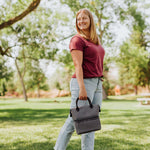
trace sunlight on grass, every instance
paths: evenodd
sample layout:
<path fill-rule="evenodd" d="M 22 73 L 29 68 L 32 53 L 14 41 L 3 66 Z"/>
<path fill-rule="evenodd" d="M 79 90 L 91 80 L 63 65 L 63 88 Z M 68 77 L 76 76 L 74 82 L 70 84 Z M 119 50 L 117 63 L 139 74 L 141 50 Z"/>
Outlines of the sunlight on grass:
<path fill-rule="evenodd" d="M 70 97 L 63 97 L 65 98 L 41 99 L 29 99 L 29 102 L 25 102 L 21 99 L 14 99 L 0 100 L 0 149 L 3 150 L 42 150 L 52 150 L 60 130 L 64 123 L 69 113 L 70 101 Z M 102 110 L 100 115 L 102 126 L 102 130 L 95 132 L 95 150 L 150 150 L 150 106 L 142 106 L 132 97 L 127 96 L 127 101 L 126 96 L 122 96 L 122 100 L 115 97 L 109 97 L 109 100 L 103 101 Z M 74 132 L 68 146 L 66 150 L 81 150 L 81 137 Z"/>

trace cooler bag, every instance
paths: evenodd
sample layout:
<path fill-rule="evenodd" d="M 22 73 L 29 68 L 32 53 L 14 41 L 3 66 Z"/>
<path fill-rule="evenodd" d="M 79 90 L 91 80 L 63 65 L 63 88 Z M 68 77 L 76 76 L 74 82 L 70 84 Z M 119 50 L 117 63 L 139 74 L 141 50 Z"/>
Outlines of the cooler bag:
<path fill-rule="evenodd" d="M 87 133 L 92 131 L 96 131 L 101 129 L 100 116 L 99 118 L 100 107 L 101 106 L 92 104 L 90 99 L 88 97 L 87 99 L 89 103 L 89 105 L 81 106 L 83 107 L 78 107 L 78 102 L 79 98 L 77 98 L 76 103 L 76 108 L 70 109 L 70 115 L 73 119 L 75 124 L 76 133 L 79 134 Z"/>

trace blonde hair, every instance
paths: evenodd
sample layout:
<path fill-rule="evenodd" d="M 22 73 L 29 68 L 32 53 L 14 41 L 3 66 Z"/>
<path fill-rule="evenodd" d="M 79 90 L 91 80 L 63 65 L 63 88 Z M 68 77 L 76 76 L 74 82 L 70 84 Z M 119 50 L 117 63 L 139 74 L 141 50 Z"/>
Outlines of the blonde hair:
<path fill-rule="evenodd" d="M 92 14 L 88 9 L 84 8 L 85 9 L 81 9 L 77 12 L 76 17 L 76 28 L 78 33 L 83 37 L 88 40 L 89 40 L 94 43 L 98 45 L 100 44 L 100 42 L 98 36 L 96 32 L 96 29 L 94 21 Z M 90 20 L 90 28 L 89 26 L 90 37 L 89 38 L 80 30 L 78 26 L 77 19 L 78 15 L 82 12 L 89 16 Z"/>

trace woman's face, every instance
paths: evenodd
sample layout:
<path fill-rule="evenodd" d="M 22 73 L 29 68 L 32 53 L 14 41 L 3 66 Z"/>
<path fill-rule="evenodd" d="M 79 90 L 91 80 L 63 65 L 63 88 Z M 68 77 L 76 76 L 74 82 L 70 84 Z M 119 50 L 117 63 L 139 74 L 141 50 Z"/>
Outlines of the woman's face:
<path fill-rule="evenodd" d="M 77 17 L 77 24 L 79 29 L 82 30 L 89 30 L 90 24 L 90 19 L 88 15 L 87 15 L 83 12 L 81 12 Z"/>

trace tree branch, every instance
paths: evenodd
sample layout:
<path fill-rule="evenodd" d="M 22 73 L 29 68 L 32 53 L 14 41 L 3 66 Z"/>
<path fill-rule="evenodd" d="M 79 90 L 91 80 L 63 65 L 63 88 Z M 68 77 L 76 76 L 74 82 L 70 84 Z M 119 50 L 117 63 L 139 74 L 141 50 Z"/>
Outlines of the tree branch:
<path fill-rule="evenodd" d="M 146 44 L 146 45 L 150 43 L 150 41 L 145 41 L 144 44 Z"/>
<path fill-rule="evenodd" d="M 12 49 L 10 48 L 17 46 L 16 45 L 9 47 L 6 49 L 4 51 L 0 45 L 0 53 L 2 56 L 6 55 L 9 49 Z"/>
<path fill-rule="evenodd" d="M 74 35 L 76 34 L 72 34 L 68 36 L 61 39 L 55 42 L 57 42 L 57 43 L 64 40 L 69 38 L 73 36 Z"/>
<path fill-rule="evenodd" d="M 115 23 L 112 21 L 110 21 L 106 23 L 103 29 L 103 32 L 105 32 L 105 31 L 111 23 Z"/>
<path fill-rule="evenodd" d="M 101 20 L 102 22 L 102 17 L 103 11 L 102 13 L 103 9 L 102 7 L 101 12 L 99 15 L 98 9 L 95 7 L 94 6 L 96 17 L 97 15 L 98 21 L 98 28 L 100 33 L 99 38 L 100 36 L 100 43 L 102 43 L 103 32 L 102 27 Z"/>
<path fill-rule="evenodd" d="M 8 55 L 9 54 L 4 54 L 7 56 L 11 58 L 19 60 L 23 59 L 24 57 L 15 57 L 10 54 Z M 31 59 L 35 61 L 38 61 L 39 59 L 33 57 L 27 56 L 24 58 L 28 59 Z"/>
<path fill-rule="evenodd" d="M 0 45 L 0 53 L 3 57 L 4 53 L 2 47 Z"/>
<path fill-rule="evenodd" d="M 25 76 L 26 68 L 26 61 L 25 57 L 24 48 L 23 49 L 23 61 L 24 65 L 23 74 L 22 76 L 24 77 Z"/>
<path fill-rule="evenodd" d="M 0 25 L 0 30 L 4 28 L 8 27 L 20 20 L 22 19 L 31 12 L 35 9 L 36 9 L 39 4 L 41 0 L 33 0 L 33 1 L 25 11 L 24 11 L 19 15 L 13 18 L 8 20 L 9 21 L 4 22 L 1 24 Z"/>
<path fill-rule="evenodd" d="M 17 46 L 29 45 L 29 44 L 30 43 L 23 43 L 19 45 L 16 44 L 12 46 L 7 48 L 6 48 L 4 51 L 0 45 L 0 55 L 5 56 L 3 55 L 7 55 L 9 49 L 10 49 Z M 32 45 L 34 44 L 30 44 L 31 45 Z"/>

